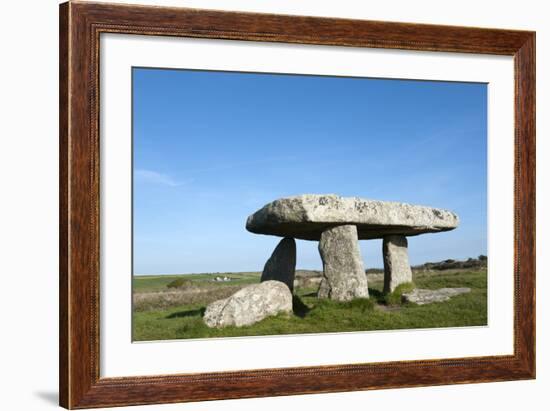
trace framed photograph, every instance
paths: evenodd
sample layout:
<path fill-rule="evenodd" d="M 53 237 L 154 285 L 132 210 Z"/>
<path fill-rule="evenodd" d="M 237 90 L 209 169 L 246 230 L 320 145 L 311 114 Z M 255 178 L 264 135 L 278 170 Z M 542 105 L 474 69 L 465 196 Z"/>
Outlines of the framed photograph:
<path fill-rule="evenodd" d="M 535 378 L 535 32 L 200 10 L 194 9 L 70 2 L 60 5 L 60 405 L 69 409 L 528 379 Z"/>

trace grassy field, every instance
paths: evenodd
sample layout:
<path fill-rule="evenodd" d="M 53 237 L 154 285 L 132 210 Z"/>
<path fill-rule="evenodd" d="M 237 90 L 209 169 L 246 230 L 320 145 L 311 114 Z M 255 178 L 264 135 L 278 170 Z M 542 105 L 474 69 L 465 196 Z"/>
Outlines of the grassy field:
<path fill-rule="evenodd" d="M 202 315 L 208 303 L 229 296 L 247 284 L 259 282 L 259 273 L 223 273 L 176 276 L 139 276 L 134 278 L 133 341 L 220 337 L 293 334 L 444 327 L 478 326 L 487 325 L 487 269 L 473 270 L 455 270 L 414 273 L 415 287 L 433 289 L 445 287 L 468 287 L 472 289 L 470 293 L 457 296 L 446 302 L 425 305 L 403 304 L 398 293 L 389 296 L 382 294 L 382 278 L 380 274 L 369 275 L 370 299 L 360 299 L 345 303 L 339 303 L 329 300 L 320 300 L 316 298 L 317 287 L 306 281 L 295 289 L 294 312 L 269 318 L 251 326 L 210 329 L 202 322 Z M 175 289 L 167 286 L 179 277 L 186 279 L 185 286 Z M 216 276 L 232 278 L 227 282 L 213 282 Z"/>
<path fill-rule="evenodd" d="M 232 285 L 239 284 L 239 285 L 248 284 L 259 281 L 259 273 L 251 272 L 246 272 L 242 273 L 218 273 L 198 274 L 176 275 L 141 276 L 135 276 L 133 279 L 133 287 L 134 293 L 157 292 L 167 290 L 167 285 L 176 279 L 182 278 L 191 280 L 199 284 L 207 284 L 212 283 L 212 279 L 218 276 L 227 276 L 233 280 L 229 283 L 215 283 L 216 286 Z"/>

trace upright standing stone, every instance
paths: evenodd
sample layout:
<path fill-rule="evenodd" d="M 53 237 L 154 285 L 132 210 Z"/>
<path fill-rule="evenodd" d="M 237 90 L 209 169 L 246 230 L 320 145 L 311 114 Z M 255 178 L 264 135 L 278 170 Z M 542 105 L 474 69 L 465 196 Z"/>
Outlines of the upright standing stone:
<path fill-rule="evenodd" d="M 412 282 L 412 273 L 408 256 L 408 245 L 407 238 L 403 235 L 388 235 L 383 238 L 384 281 L 384 292 L 386 293 L 393 292 L 398 285 L 406 283 Z"/>
<path fill-rule="evenodd" d="M 339 301 L 347 301 L 357 298 L 368 298 L 369 294 L 368 290 L 367 279 L 359 249 L 357 229 L 355 225 L 342 225 L 326 229 L 322 232 L 319 244 L 319 250 L 323 263 L 323 278 L 318 293 L 319 298 L 329 298 Z"/>
<path fill-rule="evenodd" d="M 296 260 L 296 244 L 293 238 L 286 237 L 281 240 L 266 263 L 263 270 L 261 278 L 261 282 L 272 280 L 280 281 L 286 284 L 292 292 L 294 283 Z"/>

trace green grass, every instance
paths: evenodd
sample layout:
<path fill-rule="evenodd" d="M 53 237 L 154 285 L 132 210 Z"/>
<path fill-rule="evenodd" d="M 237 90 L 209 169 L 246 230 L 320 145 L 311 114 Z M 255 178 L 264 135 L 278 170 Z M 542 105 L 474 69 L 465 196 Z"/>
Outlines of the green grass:
<path fill-rule="evenodd" d="M 410 282 L 411 283 L 404 283 L 397 286 L 393 292 L 383 295 L 379 301 L 387 305 L 400 305 L 402 300 L 402 294 L 409 292 L 415 289 L 416 287 L 414 283 Z"/>
<path fill-rule="evenodd" d="M 133 281 L 133 288 L 134 292 L 147 292 L 164 291 L 170 283 L 180 279 L 185 281 L 190 280 L 194 282 L 211 282 L 214 277 L 219 276 L 227 276 L 235 280 L 227 283 L 221 282 L 217 284 L 221 286 L 226 285 L 245 284 L 258 282 L 261 274 L 253 272 L 251 273 L 243 272 L 245 273 L 217 273 L 197 274 L 175 275 L 142 276 L 134 276 Z"/>
<path fill-rule="evenodd" d="M 440 272 L 433 274 L 415 274 L 415 285 L 420 288 L 435 289 L 445 287 L 469 287 L 473 290 L 469 293 L 457 296 L 446 302 L 430 304 L 421 306 L 409 303 L 401 304 L 401 294 L 411 288 L 410 284 L 401 286 L 388 296 L 382 293 L 382 280 L 369 281 L 371 299 L 358 299 L 350 302 L 340 303 L 329 300 L 320 300 L 315 297 L 316 288 L 295 289 L 294 305 L 294 313 L 267 318 L 251 326 L 216 329 L 209 328 L 202 322 L 202 315 L 209 298 L 207 292 L 201 297 L 190 299 L 193 303 L 176 305 L 168 308 L 152 309 L 135 310 L 133 318 L 133 340 L 138 341 L 197 338 L 316 333 L 444 327 L 478 326 L 487 325 L 487 281 L 486 271 Z M 234 274 L 199 275 L 191 277 L 197 286 L 214 290 L 216 298 L 220 297 L 220 287 L 258 282 L 258 273 L 238 273 Z M 161 277 L 137 277 L 134 282 L 136 293 L 168 290 L 167 285 L 179 276 Z M 227 283 L 214 283 L 208 280 L 216 275 L 226 275 L 237 279 Z"/>

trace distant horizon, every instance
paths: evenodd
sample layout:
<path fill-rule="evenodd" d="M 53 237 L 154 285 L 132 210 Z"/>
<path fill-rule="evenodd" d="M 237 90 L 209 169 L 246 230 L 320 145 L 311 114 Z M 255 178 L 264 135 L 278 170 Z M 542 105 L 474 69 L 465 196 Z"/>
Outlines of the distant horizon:
<path fill-rule="evenodd" d="M 449 258 L 460 260 L 487 254 L 487 84 L 416 80 L 359 78 L 304 75 L 133 68 L 133 270 L 136 276 L 260 271 L 281 238 L 250 233 L 245 228 L 246 218 L 264 205 L 278 198 L 307 193 L 329 193 L 387 201 L 395 201 L 447 209 L 458 214 L 461 224 L 453 231 L 408 237 L 411 266 Z M 323 267 L 315 241 L 298 241 L 297 265 L 318 271 Z M 365 269 L 382 266 L 382 240 L 359 241 Z"/>
<path fill-rule="evenodd" d="M 258 270 L 224 271 L 202 272 L 174 273 L 134 273 L 133 276 L 169 276 L 192 275 L 217 274 L 237 274 L 257 272 L 262 272 L 263 266 L 262 269 Z M 437 263 L 442 262 L 448 259 L 451 259 L 455 261 L 465 261 L 471 258 L 476 259 L 481 255 L 488 257 L 484 254 L 477 254 L 476 256 L 472 256 L 464 258 L 454 258 L 450 257 L 442 260 L 436 261 L 426 261 L 422 263 L 416 264 L 411 264 L 411 267 L 419 266 L 430 263 Z M 316 268 L 310 268 L 296 267 L 295 271 L 322 271 L 322 269 Z M 383 266 L 381 267 L 366 267 L 365 270 L 384 270 Z"/>

